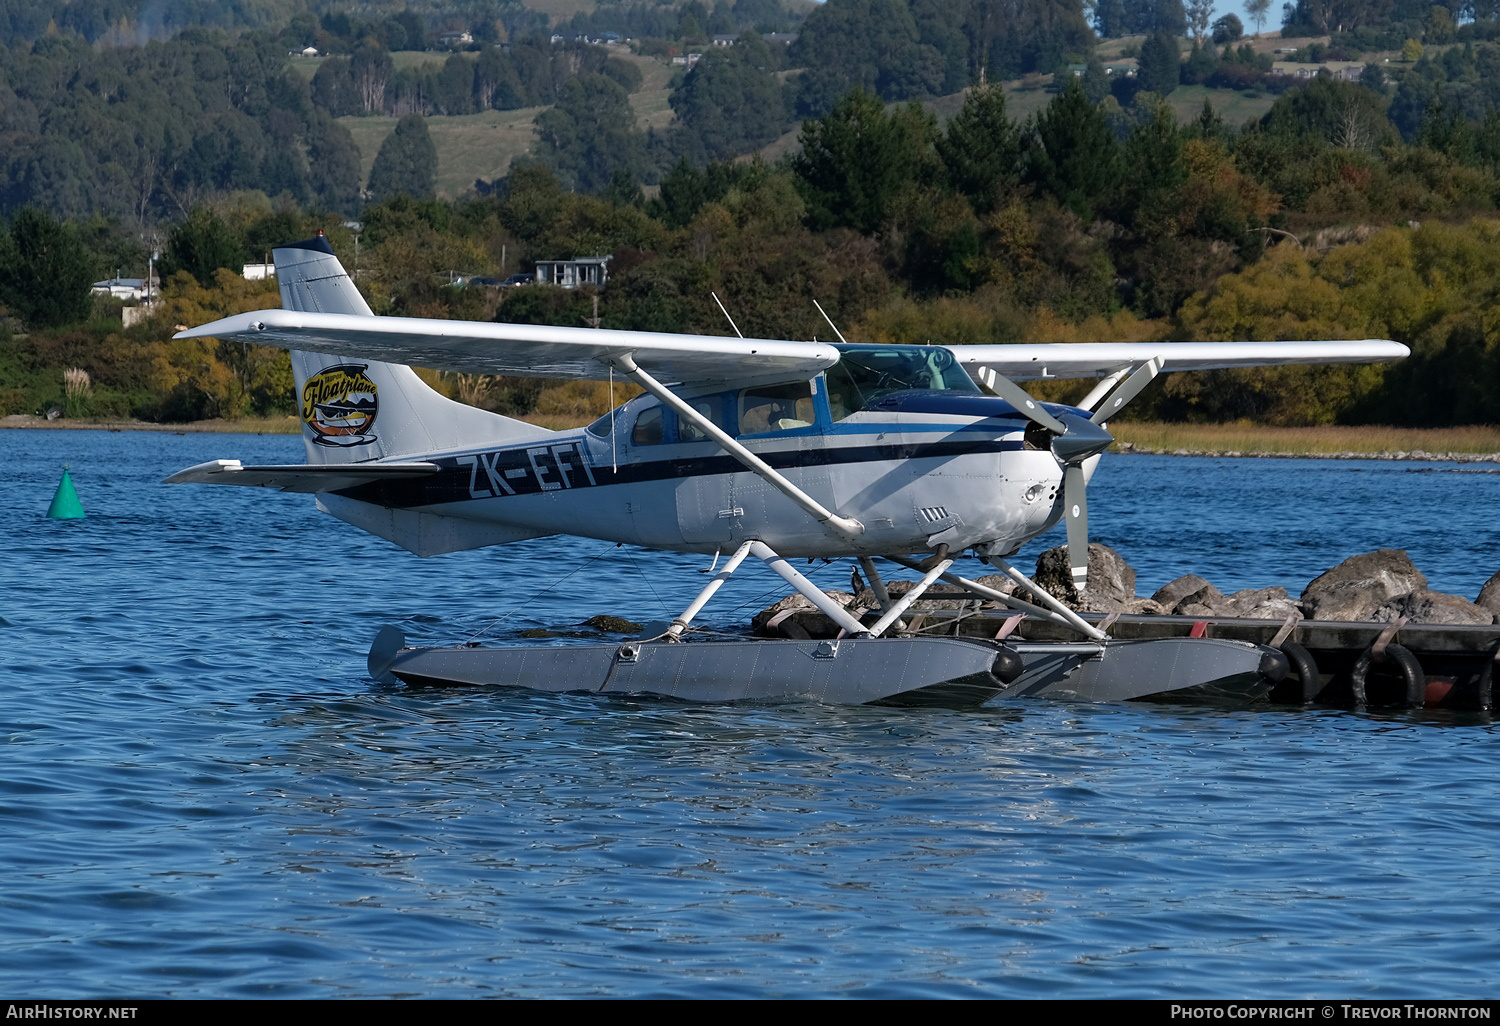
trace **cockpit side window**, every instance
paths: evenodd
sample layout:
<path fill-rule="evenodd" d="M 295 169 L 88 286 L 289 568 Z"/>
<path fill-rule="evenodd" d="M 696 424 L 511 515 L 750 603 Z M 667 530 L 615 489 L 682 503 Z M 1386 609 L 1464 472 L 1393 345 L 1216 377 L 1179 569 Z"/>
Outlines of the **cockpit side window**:
<path fill-rule="evenodd" d="M 651 406 L 642 411 L 637 417 L 631 433 L 631 444 L 639 446 L 662 444 L 664 440 L 663 431 L 663 409 L 659 406 Z"/>
<path fill-rule="evenodd" d="M 816 419 L 811 381 L 803 381 L 789 384 L 748 388 L 739 393 L 738 411 L 739 415 L 739 435 L 754 434 L 793 430 L 812 427 Z"/>
<path fill-rule="evenodd" d="M 892 392 L 914 390 L 938 390 L 977 394 L 981 392 L 950 351 L 944 346 L 893 346 L 839 345 L 841 360 L 826 372 L 831 418 L 838 422 Z"/>

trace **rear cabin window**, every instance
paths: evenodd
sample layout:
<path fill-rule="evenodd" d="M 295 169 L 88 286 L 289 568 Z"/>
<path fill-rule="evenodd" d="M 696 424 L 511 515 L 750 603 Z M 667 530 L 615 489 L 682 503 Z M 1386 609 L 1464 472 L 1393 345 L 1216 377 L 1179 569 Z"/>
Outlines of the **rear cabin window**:
<path fill-rule="evenodd" d="M 739 433 L 743 435 L 785 431 L 811 427 L 815 421 L 815 410 L 811 382 L 804 381 L 791 384 L 751 388 L 740 391 L 738 401 Z"/>

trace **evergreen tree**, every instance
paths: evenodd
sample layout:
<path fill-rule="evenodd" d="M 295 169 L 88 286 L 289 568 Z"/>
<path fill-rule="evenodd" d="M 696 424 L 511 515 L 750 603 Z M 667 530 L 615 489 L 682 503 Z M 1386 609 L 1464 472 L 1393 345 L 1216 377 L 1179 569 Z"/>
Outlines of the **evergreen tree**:
<path fill-rule="evenodd" d="M 669 174 L 661 180 L 659 197 L 652 205 L 652 213 L 674 228 L 680 228 L 688 224 L 701 206 L 707 201 L 709 185 L 707 175 L 695 168 L 687 157 L 683 157 Z"/>
<path fill-rule="evenodd" d="M 1128 24 L 1126 9 L 1122 0 L 1097 0 L 1095 7 L 1095 25 L 1097 33 L 1103 38 L 1116 38 L 1127 34 Z"/>
<path fill-rule="evenodd" d="M 1137 75 L 1138 86 L 1141 90 L 1152 92 L 1164 97 L 1179 85 L 1181 60 L 1176 38 L 1164 32 L 1156 32 L 1142 44 Z"/>
<path fill-rule="evenodd" d="M 1119 185 L 1120 174 L 1118 145 L 1105 117 L 1096 105 L 1090 103 L 1077 79 L 1071 79 L 1061 94 L 1036 118 L 1034 135 L 1027 146 L 1027 178 L 1087 221 L 1100 204 L 1106 201 Z"/>
<path fill-rule="evenodd" d="M 0 301 L 32 328 L 52 327 L 83 320 L 91 308 L 90 288 L 95 267 L 75 230 L 34 207 L 26 207 L 15 216 L 8 233 L 0 232 Z"/>
<path fill-rule="evenodd" d="M 936 146 L 952 185 L 970 198 L 976 208 L 982 211 L 990 208 L 1001 193 L 1018 182 L 1021 147 L 1021 129 L 1007 114 L 1004 90 L 997 85 L 972 89 L 959 112 L 949 121 L 944 135 L 937 139 Z"/>
<path fill-rule="evenodd" d="M 871 234 L 885 226 L 895 198 L 905 188 L 935 170 L 932 149 L 936 122 L 915 104 L 888 114 L 880 98 L 858 89 L 845 96 L 825 119 L 805 123 L 801 134 L 802 152 L 792 161 L 798 188 L 808 208 L 808 219 L 817 227 L 846 226 Z"/>
<path fill-rule="evenodd" d="M 323 209 L 351 216 L 357 213 L 360 207 L 361 156 L 348 129 L 321 112 L 316 112 L 309 120 L 308 149 L 308 184 L 317 205 Z"/>
<path fill-rule="evenodd" d="M 430 199 L 435 195 L 437 156 L 424 118 L 416 114 L 409 114 L 400 120 L 392 134 L 385 139 L 378 152 L 370 173 L 369 192 L 375 198 L 381 200 L 403 194 L 418 199 Z"/>

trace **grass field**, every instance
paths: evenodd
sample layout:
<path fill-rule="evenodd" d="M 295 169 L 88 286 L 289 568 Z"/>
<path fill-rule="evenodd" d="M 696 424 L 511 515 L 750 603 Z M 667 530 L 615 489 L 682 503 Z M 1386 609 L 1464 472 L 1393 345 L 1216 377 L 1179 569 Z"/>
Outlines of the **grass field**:
<path fill-rule="evenodd" d="M 634 61 L 643 74 L 642 86 L 629 98 L 637 119 L 637 128 L 643 131 L 653 127 L 660 132 L 671 123 L 675 116 L 669 104 L 670 91 L 668 86 L 672 73 L 672 66 L 661 59 L 616 52 L 617 56 Z"/>
<path fill-rule="evenodd" d="M 1181 86 L 1168 95 L 1168 101 L 1174 110 L 1180 123 L 1195 121 L 1201 113 L 1204 99 L 1208 99 L 1227 127 L 1238 128 L 1251 118 L 1259 118 L 1268 112 L 1277 97 L 1267 94 L 1249 97 L 1235 90 L 1211 89 L 1205 86 Z"/>
<path fill-rule="evenodd" d="M 525 108 L 511 111 L 488 111 L 471 115 L 430 117 L 427 123 L 438 157 L 437 189 L 440 196 L 457 198 L 472 188 L 476 178 L 495 179 L 505 174 L 513 158 L 527 151 L 536 138 L 533 121 L 542 108 Z M 350 131 L 361 153 L 361 182 L 366 183 L 381 142 L 393 131 L 398 119 L 384 116 L 357 117 L 351 116 L 339 119 Z"/>
<path fill-rule="evenodd" d="M 570 19 L 576 13 L 593 11 L 597 5 L 596 0 L 521 0 L 522 6 L 539 12 L 549 16 L 553 24 Z"/>
<path fill-rule="evenodd" d="M 1245 422 L 1226 424 L 1179 424 L 1120 422 L 1110 424 L 1110 431 L 1118 441 L 1153 450 L 1226 453 L 1331 454 L 1346 452 L 1373 453 L 1500 454 L 1500 425 L 1424 429 L 1375 426 L 1339 426 L 1283 428 L 1256 425 Z"/>

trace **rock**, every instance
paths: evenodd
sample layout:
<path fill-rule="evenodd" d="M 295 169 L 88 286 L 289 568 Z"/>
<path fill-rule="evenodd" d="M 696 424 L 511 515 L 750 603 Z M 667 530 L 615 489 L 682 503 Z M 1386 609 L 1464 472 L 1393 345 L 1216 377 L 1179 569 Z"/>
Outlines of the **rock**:
<path fill-rule="evenodd" d="M 1495 613 L 1471 602 L 1460 596 L 1423 590 L 1406 597 L 1403 612 L 1411 621 L 1418 623 L 1488 625 L 1495 622 Z"/>
<path fill-rule="evenodd" d="M 1304 614 L 1295 601 L 1289 598 L 1282 599 L 1274 599 L 1254 607 L 1238 615 L 1246 618 L 1285 621 L 1289 616 L 1298 621 L 1304 619 Z"/>
<path fill-rule="evenodd" d="M 605 614 L 601 614 L 590 618 L 583 624 L 597 630 L 610 633 L 637 634 L 643 630 L 643 625 L 618 617 Z"/>
<path fill-rule="evenodd" d="M 752 626 L 756 633 L 767 633 L 766 624 L 779 613 L 789 610 L 795 611 L 817 609 L 811 601 L 799 593 L 795 593 L 782 599 L 758 613 L 752 620 Z M 824 592 L 846 609 L 855 604 L 855 596 L 849 592 L 833 590 Z"/>
<path fill-rule="evenodd" d="M 1088 580 L 1086 596 L 1081 598 L 1073 586 L 1066 545 L 1044 551 L 1038 558 L 1035 582 L 1057 599 L 1072 608 L 1086 611 L 1105 612 L 1124 611 L 1126 602 L 1135 598 L 1136 573 L 1117 551 L 1100 543 L 1090 543 L 1088 550 Z"/>
<path fill-rule="evenodd" d="M 1426 590 L 1428 580 L 1413 564 L 1404 550 L 1383 549 L 1349 558 L 1312 581 L 1302 594 L 1300 605 L 1309 619 L 1329 621 L 1390 621 L 1401 615 L 1403 600 L 1413 593 Z"/>
<path fill-rule="evenodd" d="M 1285 589 L 1280 586 L 1260 589 L 1245 589 L 1226 596 L 1220 608 L 1219 615 L 1246 618 L 1284 620 L 1288 615 L 1302 620 L 1302 613 L 1295 601 L 1291 599 Z"/>
<path fill-rule="evenodd" d="M 1476 605 L 1488 610 L 1497 615 L 1497 622 L 1500 622 L 1500 572 L 1496 572 L 1482 587 L 1476 599 Z"/>
<path fill-rule="evenodd" d="M 976 600 L 986 607 L 999 607 L 1001 603 L 989 600 L 985 600 L 958 587 L 939 581 L 909 607 L 912 612 L 931 611 L 941 609 L 957 609 L 966 603 L 972 608 Z M 997 574 L 974 578 L 975 582 L 1006 594 L 1014 593 L 1015 585 L 1008 577 Z M 898 600 L 909 592 L 915 582 L 898 580 L 886 582 L 888 595 L 894 600 Z M 858 593 L 856 604 L 871 610 L 881 609 L 879 601 L 873 589 L 866 587 Z"/>
<path fill-rule="evenodd" d="M 1157 602 L 1149 598 L 1135 598 L 1125 603 L 1125 612 L 1133 614 L 1160 615 L 1167 611 Z"/>
<path fill-rule="evenodd" d="M 1186 602 L 1179 605 L 1175 610 L 1176 615 L 1198 618 L 1206 618 L 1221 615 L 1214 606 L 1196 602 Z"/>
<path fill-rule="evenodd" d="M 1219 611 L 1226 597 L 1219 590 L 1206 580 L 1196 575 L 1189 574 L 1170 582 L 1159 589 L 1151 598 L 1170 614 L 1201 616 L 1221 615 Z M 1193 607 L 1192 611 L 1188 611 L 1188 607 Z"/>

